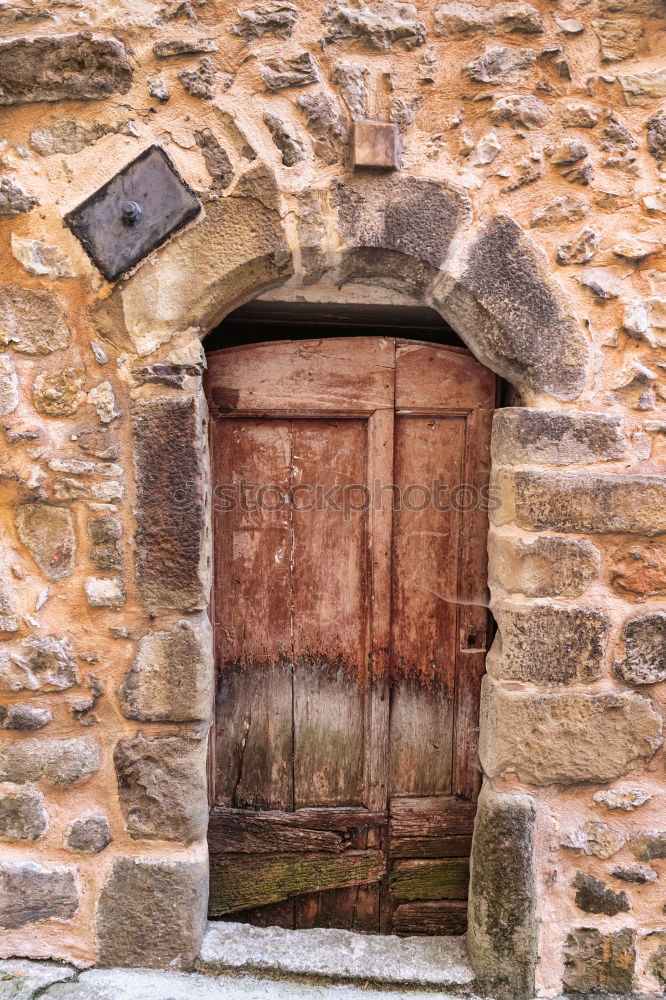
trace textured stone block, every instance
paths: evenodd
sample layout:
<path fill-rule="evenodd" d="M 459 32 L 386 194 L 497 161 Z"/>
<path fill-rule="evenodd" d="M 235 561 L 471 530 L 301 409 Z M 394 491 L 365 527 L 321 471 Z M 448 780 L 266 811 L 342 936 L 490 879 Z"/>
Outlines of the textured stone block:
<path fill-rule="evenodd" d="M 18 731 L 34 731 L 43 728 L 52 721 L 52 710 L 47 707 L 42 708 L 26 702 L 17 702 L 4 706 L 0 706 L 0 722 L 3 729 Z"/>
<path fill-rule="evenodd" d="M 666 831 L 653 831 L 641 833 L 632 840 L 631 844 L 631 848 L 636 857 L 641 861 L 661 860 L 666 858 Z"/>
<path fill-rule="evenodd" d="M 583 927 L 573 931 L 567 936 L 564 947 L 563 985 L 565 993 L 602 993 L 629 994 L 633 990 L 636 955 L 635 942 L 637 932 L 628 928 L 604 934 L 595 928 Z"/>
<path fill-rule="evenodd" d="M 82 853 L 97 854 L 104 850 L 112 841 L 111 827 L 106 816 L 102 814 L 96 813 L 79 818 L 70 825 L 65 840 L 65 846 L 71 850 Z"/>
<path fill-rule="evenodd" d="M 492 532 L 489 537 L 489 579 L 491 586 L 498 585 L 509 593 L 521 593 L 529 597 L 543 597 L 558 596 L 575 597 L 584 592 L 592 581 L 598 577 L 601 564 L 600 554 L 590 542 L 555 536 L 542 536 L 528 541 L 512 536 L 502 536 Z"/>
<path fill-rule="evenodd" d="M 625 658 L 616 662 L 614 668 L 617 675 L 627 682 L 638 685 L 654 684 L 666 680 L 666 612 L 655 612 L 634 618 L 624 624 L 621 637 L 625 648 Z"/>
<path fill-rule="evenodd" d="M 470 880 L 467 944 L 476 979 L 475 990 L 499 997 L 533 997 L 537 956 L 536 877 L 534 859 L 534 830 L 537 812 L 536 801 L 530 796 L 496 792 L 486 783 L 479 798 L 473 838 Z"/>
<path fill-rule="evenodd" d="M 33 862 L 7 862 L 0 863 L 0 927 L 7 929 L 16 929 L 28 924 L 51 919 L 70 920 L 75 914 L 79 905 L 79 899 L 75 868 L 57 865 L 48 868 Z"/>
<path fill-rule="evenodd" d="M 7 842 L 22 841 L 34 841 L 44 834 L 48 826 L 48 817 L 44 804 L 43 794 L 38 789 L 28 788 L 4 782 L 0 787 L 0 840 Z"/>
<path fill-rule="evenodd" d="M 515 221 L 506 216 L 496 216 L 486 223 L 472 243 L 458 279 L 447 278 L 435 293 L 435 300 L 444 317 L 455 329 L 460 330 L 478 359 L 520 386 L 534 392 L 548 393 L 563 401 L 578 398 L 584 386 L 589 353 L 585 338 L 570 316 L 561 290 L 553 281 L 546 268 L 546 261 L 536 247 Z"/>
<path fill-rule="evenodd" d="M 123 44 L 116 38 L 93 38 L 88 32 L 70 35 L 11 39 L 0 43 L 0 106 L 42 101 L 103 99 L 115 93 L 125 94 L 131 87 L 132 73 Z"/>
<path fill-rule="evenodd" d="M 516 465 L 535 463 L 565 465 L 576 463 L 591 463 L 619 459 L 625 454 L 626 440 L 620 430 L 621 421 L 619 417 L 594 413 L 549 411 L 517 407 L 508 407 L 497 410 L 494 415 L 492 437 L 492 457 L 495 464 Z"/>
<path fill-rule="evenodd" d="M 619 593 L 645 597 L 666 594 L 666 537 L 661 536 L 650 541 L 633 540 L 618 547 L 612 554 L 611 584 Z"/>
<path fill-rule="evenodd" d="M 71 575 L 74 567 L 76 552 L 76 538 L 73 515 L 70 510 L 62 507 L 53 507 L 42 504 L 24 504 L 18 508 L 16 516 L 17 532 L 20 540 L 44 574 L 49 580 L 56 581 Z"/>
<path fill-rule="evenodd" d="M 115 860 L 111 873 L 102 890 L 96 909 L 96 931 L 100 965 L 107 966 L 186 969 L 192 966 L 199 952 L 206 922 L 208 890 L 208 866 L 205 860 L 167 860 L 121 856 Z"/>
<path fill-rule="evenodd" d="M 359 275 L 397 273 L 396 268 L 403 267 L 407 283 L 427 286 L 450 255 L 454 238 L 461 228 L 468 224 L 471 216 L 471 206 L 467 194 L 463 190 L 444 183 L 396 174 L 389 176 L 356 175 L 345 182 L 337 181 L 332 184 L 332 197 L 338 213 L 338 221 L 341 232 L 351 248 L 358 248 L 353 259 L 347 262 L 346 273 L 350 274 L 349 267 L 358 266 Z M 401 255 L 404 261 L 399 265 L 392 255 Z"/>
<path fill-rule="evenodd" d="M 134 839 L 180 841 L 188 844 L 206 836 L 208 818 L 206 771 L 206 741 L 173 736 L 156 737 L 148 740 L 140 733 L 130 739 L 121 740 L 116 746 L 114 757 L 120 800 L 130 836 Z"/>
<path fill-rule="evenodd" d="M 149 633 L 140 640 L 136 659 L 124 678 L 119 691 L 121 707 L 125 717 L 145 721 L 206 721 L 212 714 L 214 673 L 212 629 L 206 615 L 202 614 L 192 618 L 179 620 L 168 630 Z"/>
<path fill-rule="evenodd" d="M 630 907 L 626 893 L 622 891 L 617 893 L 607 887 L 603 881 L 583 872 L 577 872 L 572 885 L 576 889 L 575 900 L 577 907 L 585 912 L 613 916 L 621 912 L 628 912 Z"/>
<path fill-rule="evenodd" d="M 64 690 L 78 684 L 78 674 L 76 657 L 68 639 L 48 635 L 32 637 L 0 646 L 0 691 L 13 691 L 32 690 L 55 691 Z"/>
<path fill-rule="evenodd" d="M 51 291 L 36 291 L 13 284 L 0 288 L 0 347 L 11 346 L 15 351 L 28 354 L 45 355 L 68 346 L 70 333 L 65 321 L 62 308 Z"/>
<path fill-rule="evenodd" d="M 666 532 L 666 477 L 600 473 L 569 473 L 502 470 L 493 477 L 492 486 L 501 503 L 489 514 L 495 524 L 515 523 L 519 527 L 532 531 L 551 530 L 557 532 L 589 534 L 604 533 L 631 533 L 651 536 Z"/>
<path fill-rule="evenodd" d="M 171 396 L 160 396 L 136 401 L 132 408 L 132 422 L 136 484 L 136 579 L 141 600 L 147 607 L 194 611 L 203 609 L 207 606 L 210 583 L 210 569 L 207 551 L 207 490 L 205 422 L 205 407 L 198 397 L 175 398 Z"/>
<path fill-rule="evenodd" d="M 520 607 L 504 602 L 492 608 L 499 627 L 499 633 L 488 656 L 488 673 L 497 678 L 555 685 L 591 681 L 602 675 L 606 642 L 610 626 L 608 616 L 601 611 L 583 607 L 561 607 L 533 604 Z"/>
<path fill-rule="evenodd" d="M 538 785 L 567 784 L 585 781 L 603 783 L 622 776 L 636 763 L 650 759 L 663 742 L 661 718 L 648 699 L 633 693 L 599 693 L 587 694 L 575 692 L 539 693 L 507 689 L 486 675 L 483 681 L 480 720 L 480 758 L 485 773 L 491 777 L 514 772 L 521 780 Z"/>
<path fill-rule="evenodd" d="M 0 781 L 8 781 L 21 784 L 45 780 L 54 785 L 67 785 L 83 781 L 96 772 L 99 766 L 99 745 L 91 737 L 59 740 L 53 739 L 29 739 L 9 742 L 3 741 L 0 745 Z"/>

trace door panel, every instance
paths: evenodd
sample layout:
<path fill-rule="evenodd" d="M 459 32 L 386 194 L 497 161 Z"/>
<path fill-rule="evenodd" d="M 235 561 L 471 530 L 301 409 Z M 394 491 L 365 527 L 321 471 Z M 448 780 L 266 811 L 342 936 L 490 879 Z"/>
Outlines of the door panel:
<path fill-rule="evenodd" d="M 468 857 L 479 774 L 476 754 L 479 685 L 484 663 L 488 622 L 485 585 L 486 505 L 451 502 L 451 488 L 465 484 L 476 492 L 487 485 L 490 421 L 496 393 L 495 377 L 462 349 L 371 337 L 262 344 L 210 354 L 206 386 L 211 415 L 215 572 L 213 605 L 218 676 L 215 720 L 211 742 L 212 807 L 209 834 L 211 862 L 211 916 L 292 927 L 330 926 L 398 933 L 460 933 L 464 928 Z"/>
<path fill-rule="evenodd" d="M 295 486 L 318 485 L 321 494 L 332 491 L 331 501 L 341 508 L 326 506 L 304 491 L 300 507 L 309 506 L 315 509 L 293 510 L 292 580 L 294 747 L 295 807 L 366 804 L 363 787 L 364 767 L 364 696 L 368 690 L 367 669 L 366 623 L 369 588 L 367 557 L 367 510 L 345 511 L 345 497 L 365 486 L 367 463 L 367 420 L 300 421 L 293 422 L 292 472 Z"/>
<path fill-rule="evenodd" d="M 395 421 L 395 480 L 403 495 L 402 509 L 394 515 L 391 704 L 390 713 L 391 795 L 418 795 L 447 794 L 451 792 L 456 654 L 457 584 L 459 537 L 459 514 L 450 504 L 445 485 L 456 486 L 461 480 L 464 419 L 400 414 Z"/>

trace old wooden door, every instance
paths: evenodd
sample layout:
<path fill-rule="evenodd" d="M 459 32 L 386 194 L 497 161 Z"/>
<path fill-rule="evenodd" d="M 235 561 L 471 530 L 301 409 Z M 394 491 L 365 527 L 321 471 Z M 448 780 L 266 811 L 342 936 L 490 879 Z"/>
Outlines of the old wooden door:
<path fill-rule="evenodd" d="M 479 682 L 483 671 L 488 623 L 485 580 L 490 422 L 496 395 L 496 378 L 463 349 L 389 338 L 360 337 L 269 343 L 218 351 L 208 356 L 207 392 L 211 415 L 215 573 L 213 612 L 218 676 L 211 773 L 211 916 L 293 927 L 328 926 L 397 933 L 460 933 L 464 928 L 469 848 L 479 777 L 476 753 Z"/>

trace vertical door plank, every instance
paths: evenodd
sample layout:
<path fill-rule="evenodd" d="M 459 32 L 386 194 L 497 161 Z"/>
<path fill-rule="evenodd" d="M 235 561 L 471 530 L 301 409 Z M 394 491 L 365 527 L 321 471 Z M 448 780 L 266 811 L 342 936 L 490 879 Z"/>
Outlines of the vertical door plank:
<path fill-rule="evenodd" d="M 391 794 L 428 795 L 449 794 L 451 787 L 453 732 L 453 698 L 455 687 L 459 528 L 458 513 L 451 509 L 446 493 L 439 494 L 436 504 L 428 500 L 421 487 L 431 489 L 436 480 L 453 487 L 461 482 L 464 420 L 454 417 L 397 415 L 395 433 L 395 480 L 401 491 L 401 508 L 394 516 L 392 628 L 391 766 Z"/>
<path fill-rule="evenodd" d="M 490 615 L 488 609 L 487 568 L 488 507 L 487 485 L 490 473 L 490 440 L 493 409 L 476 409 L 469 414 L 466 423 L 464 479 L 474 490 L 478 502 L 461 513 L 461 533 L 458 620 L 458 643 L 455 700 L 455 735 L 452 791 L 454 795 L 473 801 L 478 797 L 481 783 L 481 770 L 478 758 L 478 737 L 480 690 L 489 640 Z"/>
<path fill-rule="evenodd" d="M 371 583 L 370 612 L 367 617 L 368 626 L 367 647 L 370 651 L 369 667 L 371 678 L 369 694 L 365 701 L 365 723 L 366 745 L 364 782 L 367 808 L 374 811 L 387 809 L 389 766 L 390 656 L 391 626 L 391 554 L 394 494 L 392 488 L 393 480 L 394 410 L 383 409 L 375 411 L 368 423 L 368 487 L 371 497 L 368 525 L 369 533 L 369 568 Z"/>
<path fill-rule="evenodd" d="M 287 505 L 275 510 L 258 509 L 257 490 L 264 484 L 274 484 L 282 490 L 288 489 L 291 470 L 291 422 L 283 420 L 228 419 L 216 421 L 215 453 L 218 458 L 213 502 L 216 564 L 215 621 L 216 650 L 219 674 L 216 702 L 216 802 L 224 805 L 255 808 L 293 808 L 292 748 L 292 698 L 290 578 L 291 512 Z M 275 505 L 275 492 L 264 498 Z M 222 490 L 233 484 L 234 490 Z M 233 503 L 235 509 L 223 509 Z"/>
<path fill-rule="evenodd" d="M 341 508 L 337 510 L 328 502 L 315 503 L 315 510 L 294 509 L 292 571 L 294 666 L 294 807 L 363 805 L 364 719 L 363 705 L 367 683 L 366 617 L 368 612 L 367 510 L 350 510 L 351 502 L 362 503 L 361 490 L 352 494 L 344 491 L 366 483 L 367 449 L 367 422 L 362 420 L 294 420 L 293 425 L 293 485 L 319 484 L 321 494 L 337 486 L 330 500 Z"/>

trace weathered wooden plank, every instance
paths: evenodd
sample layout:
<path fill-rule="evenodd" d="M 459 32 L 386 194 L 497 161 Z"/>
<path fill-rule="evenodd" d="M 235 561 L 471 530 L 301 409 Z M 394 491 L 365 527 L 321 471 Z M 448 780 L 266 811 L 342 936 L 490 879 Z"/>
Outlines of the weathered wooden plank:
<path fill-rule="evenodd" d="M 292 470 L 294 484 L 318 484 L 324 495 L 333 490 L 332 503 L 298 503 L 293 512 L 292 588 L 293 628 L 294 794 L 295 806 L 366 805 L 363 784 L 364 760 L 364 702 L 367 686 L 366 620 L 368 613 L 367 510 L 360 489 L 350 496 L 349 491 L 365 483 L 367 475 L 367 421 L 330 419 L 326 421 L 293 420 Z"/>
<path fill-rule="evenodd" d="M 400 904 L 396 907 L 393 915 L 392 932 L 398 935 L 460 935 L 467 932 L 467 902 L 452 900 L 444 901 L 426 901 Z"/>
<path fill-rule="evenodd" d="M 455 795 L 476 801 L 481 785 L 481 769 L 478 757 L 478 725 L 481 681 L 485 670 L 486 651 L 490 644 L 490 617 L 488 609 L 487 568 L 488 502 L 479 502 L 461 513 L 461 529 L 458 618 L 458 641 L 455 694 L 452 790 Z M 479 409 L 472 412 L 466 420 L 464 478 L 482 501 L 490 474 L 490 446 L 492 410 Z"/>
<path fill-rule="evenodd" d="M 211 875 L 209 912 L 214 916 L 280 901 L 304 893 L 380 881 L 386 869 L 386 860 L 382 852 L 375 850 L 345 852 L 339 855 L 311 854 L 287 854 L 270 856 L 216 855 L 211 858 Z"/>
<path fill-rule="evenodd" d="M 246 853 L 251 854 L 297 852 L 316 852 L 339 853 L 347 846 L 342 834 L 334 831 L 308 829 L 298 825 L 266 819 L 266 814 L 257 816 L 248 810 L 228 810 L 212 809 L 209 819 L 208 840 L 210 852 L 215 854 Z"/>
<path fill-rule="evenodd" d="M 258 832 L 258 836 L 264 837 L 260 830 L 266 829 L 265 838 L 272 838 L 271 828 L 302 830 L 309 834 L 315 831 L 331 832 L 340 836 L 344 845 L 349 846 L 353 832 L 371 827 L 385 827 L 388 822 L 388 815 L 384 812 L 370 812 L 366 809 L 341 806 L 336 808 L 298 809 L 293 812 L 284 812 L 278 809 L 265 810 L 259 809 L 232 809 L 225 806 L 215 806 L 210 813 L 208 832 L 211 850 L 223 851 L 227 835 L 238 838 L 237 827 L 248 821 Z M 244 853 L 239 848 L 230 853 Z"/>
<path fill-rule="evenodd" d="M 397 409 L 448 411 L 471 409 L 482 407 L 492 409 L 495 405 L 495 391 L 496 379 L 493 373 L 478 362 L 469 351 L 457 347 L 397 340 L 396 345 L 396 392 L 395 405 Z"/>
<path fill-rule="evenodd" d="M 209 918 L 245 923 L 260 927 L 280 927 L 293 930 L 295 926 L 295 899 L 292 898 L 275 903 L 239 911 L 233 911 L 227 914 L 214 914 L 209 911 Z"/>
<path fill-rule="evenodd" d="M 401 509 L 395 512 L 393 537 L 392 684 L 390 733 L 392 794 L 427 795 L 450 793 L 453 739 L 453 708 L 456 656 L 456 617 L 459 515 L 450 501 L 450 494 L 436 486 L 438 481 L 450 491 L 460 483 L 464 422 L 463 418 L 398 416 L 395 425 L 395 480 L 402 493 Z"/>
<path fill-rule="evenodd" d="M 392 837 L 390 841 L 390 853 L 393 858 L 444 858 L 469 856 L 471 848 L 471 835 L 461 836 L 419 838 L 407 837 Z"/>
<path fill-rule="evenodd" d="M 289 601 L 289 552 L 291 541 L 291 516 L 289 506 L 271 509 L 257 502 L 256 490 L 267 482 L 287 490 L 291 473 L 291 422 L 244 420 L 219 421 L 214 432 L 216 462 L 213 507 L 215 567 L 215 637 L 218 678 L 216 702 L 216 802 L 239 807 L 290 808 L 293 804 L 292 723 L 291 612 Z"/>
<path fill-rule="evenodd" d="M 332 889 L 301 895 L 295 899 L 295 924 L 296 928 L 321 927 L 337 927 L 364 932 L 378 932 L 380 928 L 379 921 L 379 882 L 369 884 L 339 889 Z M 361 828 L 352 832 L 350 847 L 357 850 L 370 848 L 381 849 L 379 833 L 378 828 Z"/>
<path fill-rule="evenodd" d="M 385 809 L 387 800 L 389 776 L 390 685 L 391 598 L 393 503 L 393 490 L 381 490 L 377 497 L 377 484 L 392 484 L 394 453 L 394 411 L 386 409 L 376 411 L 368 422 L 368 458 L 367 479 L 372 501 L 369 506 L 368 529 L 368 545 L 370 589 L 369 612 L 366 617 L 366 643 L 369 654 L 370 689 L 365 699 L 365 765 L 364 782 L 365 804 L 370 809 Z"/>
<path fill-rule="evenodd" d="M 466 899 L 469 877 L 469 860 L 465 858 L 451 858 L 438 860 L 412 860 L 398 861 L 393 865 L 390 880 L 390 887 L 393 894 L 397 899 L 411 900 L 445 899 Z"/>
<path fill-rule="evenodd" d="M 390 801 L 390 829 L 392 837 L 441 837 L 472 834 L 476 806 L 473 803 L 453 796 L 425 796 L 423 797 L 393 797 Z"/>
<path fill-rule="evenodd" d="M 268 342 L 208 353 L 208 369 L 206 377 L 207 394 L 213 418 L 218 411 L 240 410 L 264 412 L 305 409 L 312 411 L 340 412 L 346 410 L 372 412 L 377 407 L 393 407 L 394 357 L 394 340 L 378 337 L 359 337 L 355 338 L 329 338 L 318 340 Z"/>

